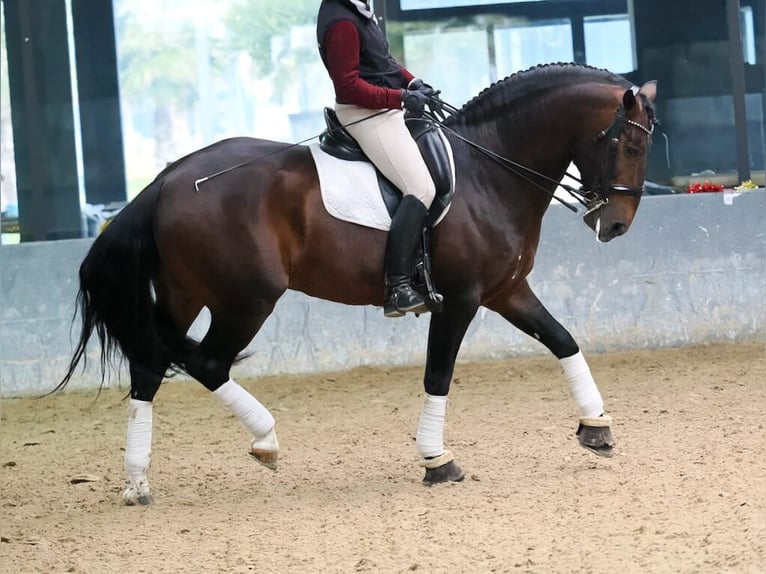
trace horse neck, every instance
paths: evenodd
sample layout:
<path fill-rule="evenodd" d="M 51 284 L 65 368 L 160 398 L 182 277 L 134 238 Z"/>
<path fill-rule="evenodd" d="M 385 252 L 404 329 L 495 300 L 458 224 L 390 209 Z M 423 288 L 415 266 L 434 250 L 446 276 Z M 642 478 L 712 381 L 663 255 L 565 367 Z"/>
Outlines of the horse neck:
<path fill-rule="evenodd" d="M 571 115 L 571 100 L 567 90 L 560 89 L 555 92 L 551 90 L 545 93 L 532 95 L 523 102 L 497 102 L 493 105 L 485 105 L 470 111 L 456 121 L 453 129 L 463 138 L 552 179 L 559 180 L 565 172 L 572 158 L 573 145 L 585 116 Z M 515 175 L 509 169 L 486 157 L 474 149 L 464 150 L 461 158 L 467 169 L 482 176 L 481 185 L 482 191 L 492 192 L 500 203 L 516 208 L 520 202 L 534 206 L 541 216 L 549 204 L 556 184 L 533 177 L 547 192 Z"/>

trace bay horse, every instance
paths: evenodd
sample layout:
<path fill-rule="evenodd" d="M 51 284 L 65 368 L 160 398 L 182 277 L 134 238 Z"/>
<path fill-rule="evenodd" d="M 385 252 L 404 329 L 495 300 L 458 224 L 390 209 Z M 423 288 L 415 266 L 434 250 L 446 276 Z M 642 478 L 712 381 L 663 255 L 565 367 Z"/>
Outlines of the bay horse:
<path fill-rule="evenodd" d="M 230 377 L 231 366 L 257 333 L 283 293 L 290 288 L 318 298 L 353 305 L 382 306 L 385 232 L 335 219 L 324 208 L 316 169 L 308 147 L 243 137 L 221 141 L 193 153 L 168 166 L 124 208 L 93 243 L 80 268 L 77 306 L 82 322 L 80 339 L 58 391 L 70 381 L 94 331 L 99 337 L 102 377 L 119 353 L 128 361 L 131 385 L 125 466 L 129 485 L 122 497 L 127 504 L 149 504 L 153 500 L 148 480 L 152 432 L 152 400 L 169 370 L 186 373 L 219 397 L 254 435 L 249 454 L 268 468 L 276 469 L 279 447 L 271 413 Z M 625 233 L 633 222 L 643 188 L 654 117 L 655 81 L 637 87 L 611 72 L 575 64 L 547 64 L 514 74 L 485 89 L 444 121 L 443 129 L 452 144 L 457 184 L 450 211 L 431 234 L 433 279 L 443 297 L 443 310 L 431 314 L 424 378 L 425 396 L 416 438 L 427 485 L 461 480 L 464 474 L 442 442 L 447 400 L 458 349 L 480 305 L 496 312 L 525 333 L 541 342 L 560 360 L 580 412 L 577 434 L 581 445 L 600 455 L 611 456 L 613 441 L 603 401 L 575 339 L 542 305 L 528 284 L 540 236 L 541 223 L 555 189 L 571 161 L 579 168 L 583 184 L 584 221 L 603 243 Z M 210 327 L 200 342 L 185 335 L 204 306 L 211 312 Z M 227 172 L 195 190 L 195 182 L 222 170 Z M 510 163 L 525 169 L 508 169 Z"/>

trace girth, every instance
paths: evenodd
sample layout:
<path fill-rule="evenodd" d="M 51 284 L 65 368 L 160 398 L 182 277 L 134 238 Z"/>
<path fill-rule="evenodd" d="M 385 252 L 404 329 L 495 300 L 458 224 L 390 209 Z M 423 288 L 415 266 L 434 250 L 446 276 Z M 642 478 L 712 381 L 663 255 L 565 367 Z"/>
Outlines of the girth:
<path fill-rule="evenodd" d="M 454 179 L 450 154 L 439 128 L 435 123 L 423 118 L 406 118 L 405 123 L 411 135 L 416 142 L 435 185 L 436 195 L 429 212 L 427 225 L 432 226 L 439 218 L 449 204 L 454 194 Z M 320 148 L 328 154 L 340 159 L 350 161 L 364 161 L 372 163 L 354 139 L 339 121 L 334 110 L 324 107 L 324 113 L 327 129 L 319 136 Z M 376 168 L 376 172 L 382 197 L 389 213 L 393 217 L 403 194 Z"/>

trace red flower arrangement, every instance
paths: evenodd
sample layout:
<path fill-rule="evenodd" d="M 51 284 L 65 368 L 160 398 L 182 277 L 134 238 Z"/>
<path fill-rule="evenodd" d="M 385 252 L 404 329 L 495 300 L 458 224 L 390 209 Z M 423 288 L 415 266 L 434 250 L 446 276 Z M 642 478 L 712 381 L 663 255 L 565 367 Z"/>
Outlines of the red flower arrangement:
<path fill-rule="evenodd" d="M 700 182 L 689 184 L 686 189 L 688 193 L 698 193 L 715 192 L 719 192 L 724 189 L 724 185 L 720 184 L 715 184 L 707 180 L 702 183 L 698 183 Z"/>

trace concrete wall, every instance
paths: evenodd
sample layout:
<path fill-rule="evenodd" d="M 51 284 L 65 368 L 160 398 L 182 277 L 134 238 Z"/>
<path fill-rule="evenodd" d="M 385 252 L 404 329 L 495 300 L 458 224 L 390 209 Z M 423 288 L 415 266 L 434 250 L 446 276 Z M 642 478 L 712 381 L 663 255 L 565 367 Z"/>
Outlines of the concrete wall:
<path fill-rule="evenodd" d="M 630 233 L 608 244 L 599 244 L 577 216 L 559 206 L 552 206 L 545 218 L 542 241 L 530 282 L 543 303 L 572 333 L 586 352 L 688 345 L 722 341 L 763 340 L 766 332 L 766 195 L 760 190 L 737 194 L 710 194 L 645 197 Z M 77 285 L 77 269 L 92 240 L 67 241 L 3 246 L 0 250 L 0 392 L 5 397 L 50 390 L 63 374 L 78 334 L 79 318 L 70 341 L 70 327 Z M 385 319 L 379 308 L 342 306 L 289 291 L 249 348 L 254 355 L 236 368 L 235 375 L 242 378 L 260 374 L 341 370 L 363 365 L 420 364 L 424 363 L 428 318 Z M 546 349 L 491 312 L 482 308 L 470 327 L 459 360 L 496 358 L 547 353 Z M 98 386 L 97 349 L 92 347 L 88 369 L 71 386 Z M 202 316 L 193 327 L 195 335 L 204 332 L 207 317 Z M 123 371 L 120 382 L 113 378 L 111 385 L 129 384 Z"/>

